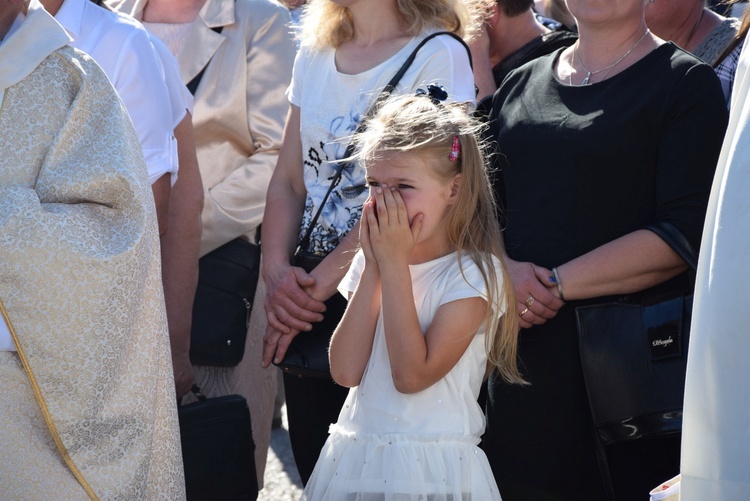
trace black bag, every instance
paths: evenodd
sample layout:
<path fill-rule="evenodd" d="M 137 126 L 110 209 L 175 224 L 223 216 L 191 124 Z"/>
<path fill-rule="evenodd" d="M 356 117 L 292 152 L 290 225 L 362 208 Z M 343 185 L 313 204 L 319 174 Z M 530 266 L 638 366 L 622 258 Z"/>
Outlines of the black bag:
<path fill-rule="evenodd" d="M 682 427 L 682 412 L 693 293 L 678 293 L 639 304 L 616 302 L 580 307 L 576 309 L 581 357 L 592 416 L 604 445 L 645 437 L 653 437 L 680 432 Z"/>
<path fill-rule="evenodd" d="M 258 280 L 260 263 L 260 247 L 241 238 L 237 238 L 207 254 L 199 260 L 199 276 L 192 314 L 190 357 L 192 363 L 198 365 L 231 367 L 237 365 L 243 357 L 249 320 Z"/>
<path fill-rule="evenodd" d="M 645 437 L 653 438 L 682 432 L 682 412 L 693 296 L 692 287 L 688 290 L 679 290 L 652 295 L 644 294 L 638 302 L 614 302 L 577 307 L 576 312 L 581 361 L 593 419 L 600 439 L 605 445 Z M 659 223 L 648 228 L 662 237 L 685 261 L 694 272 L 698 256 L 677 228 L 667 223 Z"/>
<path fill-rule="evenodd" d="M 194 501 L 225 499 L 238 500 L 256 500 L 259 491 L 256 473 L 250 414 L 246 400 L 239 395 L 230 395 L 208 399 L 200 393 L 200 389 L 194 385 L 192 390 L 200 401 L 178 407 L 183 461 L 186 483 L 187 500 Z"/>

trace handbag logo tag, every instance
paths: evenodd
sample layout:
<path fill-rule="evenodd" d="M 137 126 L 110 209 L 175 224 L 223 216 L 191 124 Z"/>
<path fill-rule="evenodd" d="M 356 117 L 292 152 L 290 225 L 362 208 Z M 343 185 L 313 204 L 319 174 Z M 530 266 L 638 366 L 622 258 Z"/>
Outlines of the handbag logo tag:
<path fill-rule="evenodd" d="M 657 347 L 662 346 L 666 347 L 674 342 L 673 338 L 671 336 L 666 339 L 659 339 L 652 341 L 652 347 Z"/>
<path fill-rule="evenodd" d="M 652 360 L 658 360 L 668 358 L 679 357 L 682 352 L 681 348 L 680 327 L 679 322 L 674 321 L 655 326 L 648 327 L 647 330 Z"/>
<path fill-rule="evenodd" d="M 647 336 L 652 361 L 675 358 L 682 356 L 683 314 L 683 299 L 679 297 L 667 301 L 663 301 L 653 305 L 645 306 L 642 311 L 643 321 Z"/>

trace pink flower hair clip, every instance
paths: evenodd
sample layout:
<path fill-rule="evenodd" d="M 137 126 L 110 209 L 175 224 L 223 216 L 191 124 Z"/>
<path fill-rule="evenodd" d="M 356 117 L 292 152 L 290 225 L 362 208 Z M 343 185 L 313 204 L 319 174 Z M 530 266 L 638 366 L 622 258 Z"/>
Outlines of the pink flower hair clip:
<path fill-rule="evenodd" d="M 460 141 L 458 135 L 454 135 L 451 150 L 449 156 L 450 161 L 454 162 L 458 160 L 461 150 L 461 146 Z"/>

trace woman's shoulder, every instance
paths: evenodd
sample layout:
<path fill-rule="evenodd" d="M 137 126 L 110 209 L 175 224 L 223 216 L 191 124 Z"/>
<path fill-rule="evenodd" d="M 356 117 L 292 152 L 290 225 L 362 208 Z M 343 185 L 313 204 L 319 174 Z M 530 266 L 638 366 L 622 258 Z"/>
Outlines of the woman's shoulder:
<path fill-rule="evenodd" d="M 426 53 L 443 51 L 454 52 L 459 50 L 466 53 L 467 49 L 465 43 L 462 38 L 454 34 L 444 30 L 434 29 L 428 29 L 413 38 L 416 43 L 421 42 L 429 37 L 430 39 L 426 41 L 423 47 Z"/>

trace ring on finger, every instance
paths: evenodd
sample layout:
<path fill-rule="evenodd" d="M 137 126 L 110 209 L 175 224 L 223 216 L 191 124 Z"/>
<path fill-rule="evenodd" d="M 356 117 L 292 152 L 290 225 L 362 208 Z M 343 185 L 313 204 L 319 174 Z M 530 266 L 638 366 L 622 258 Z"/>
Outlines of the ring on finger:
<path fill-rule="evenodd" d="M 519 316 L 521 316 L 521 317 L 529 311 L 529 308 L 527 307 L 525 308 L 520 312 Z"/>
<path fill-rule="evenodd" d="M 531 294 L 526 300 L 526 305 L 530 307 L 535 301 L 535 299 Z"/>

